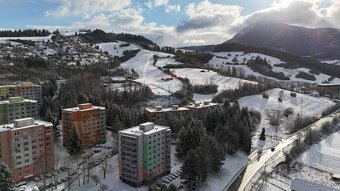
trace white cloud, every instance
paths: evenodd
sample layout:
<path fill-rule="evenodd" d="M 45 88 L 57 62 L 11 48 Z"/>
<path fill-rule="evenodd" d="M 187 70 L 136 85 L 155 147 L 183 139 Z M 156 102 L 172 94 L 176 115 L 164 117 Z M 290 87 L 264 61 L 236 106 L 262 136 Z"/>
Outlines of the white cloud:
<path fill-rule="evenodd" d="M 181 6 L 178 4 L 172 4 L 171 5 L 170 0 L 149 0 L 145 2 L 146 7 L 151 10 L 158 7 L 165 7 L 165 11 L 168 13 L 179 13 L 181 10 Z"/>
<path fill-rule="evenodd" d="M 61 5 L 55 10 L 50 10 L 46 11 L 46 15 L 49 16 L 61 17 L 72 16 L 77 15 L 77 16 L 81 15 L 85 15 L 88 16 L 100 13 L 111 12 L 117 11 L 130 6 L 131 2 L 131 0 L 60 0 Z"/>
<path fill-rule="evenodd" d="M 325 0 L 277 0 L 268 8 L 260 10 L 245 16 L 241 16 L 242 7 L 235 5 L 228 5 L 211 3 L 209 0 L 203 0 L 197 3 L 192 3 L 186 6 L 185 13 L 189 18 L 177 26 L 167 26 L 156 24 L 155 22 L 145 23 L 142 9 L 132 8 L 129 0 L 88 0 L 86 4 L 76 9 L 77 4 L 84 2 L 81 0 L 61 0 L 62 4 L 55 10 L 50 11 L 48 15 L 59 16 L 72 16 L 76 15 L 83 16 L 82 19 L 67 26 L 45 26 L 45 28 L 53 30 L 58 28 L 62 30 L 75 31 L 80 28 L 86 28 L 93 29 L 98 28 L 106 31 L 119 33 L 124 32 L 143 35 L 163 46 L 167 45 L 174 46 L 212 44 L 221 43 L 229 39 L 239 31 L 249 24 L 260 21 L 269 21 L 315 27 L 328 26 L 340 28 L 340 0 L 327 0 L 330 4 L 326 6 L 320 4 Z M 165 11 L 170 12 L 179 12 L 181 8 L 179 5 L 172 5 L 170 0 L 150 0 L 145 3 L 148 8 L 165 7 Z M 40 26 L 28 26 L 34 28 L 43 28 Z M 95 3 L 99 2 L 100 6 Z"/>

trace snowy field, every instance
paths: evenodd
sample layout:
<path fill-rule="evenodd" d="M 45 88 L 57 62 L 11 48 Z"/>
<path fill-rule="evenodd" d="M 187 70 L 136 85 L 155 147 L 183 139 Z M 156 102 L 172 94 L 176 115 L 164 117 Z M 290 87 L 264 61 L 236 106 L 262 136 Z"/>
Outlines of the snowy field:
<path fill-rule="evenodd" d="M 97 44 L 102 51 L 107 51 L 110 55 L 114 57 L 115 56 L 121 57 L 123 56 L 123 52 L 127 50 L 133 50 L 142 49 L 138 46 L 133 44 L 129 44 L 129 46 L 126 46 L 120 47 L 120 45 L 125 44 L 127 44 L 124 42 L 113 42 L 109 43 L 101 43 Z"/>
<path fill-rule="evenodd" d="M 310 148 L 297 159 L 297 161 L 309 166 L 332 173 L 335 173 L 340 174 L 340 131 L 329 136 L 318 144 L 314 145 Z"/>
<path fill-rule="evenodd" d="M 306 68 L 290 69 L 286 69 L 282 67 L 278 67 L 274 65 L 285 63 L 279 59 L 266 55 L 255 53 L 251 53 L 245 54 L 242 52 L 220 52 L 218 53 L 214 53 L 214 57 L 209 61 L 209 65 L 210 65 L 216 68 L 225 69 L 228 67 L 242 68 L 246 75 L 251 75 L 261 77 L 265 77 L 269 79 L 277 80 L 276 78 L 268 77 L 261 74 L 257 72 L 252 71 L 249 67 L 245 65 L 248 61 L 254 59 L 258 56 L 264 59 L 265 58 L 273 67 L 272 71 L 279 72 L 284 72 L 285 76 L 290 77 L 290 81 L 294 81 L 312 83 L 321 83 L 324 81 L 329 79 L 330 77 L 329 75 L 321 74 L 317 75 L 313 74 L 317 81 L 311 81 L 294 77 L 300 72 L 305 72 L 309 73 L 310 70 Z M 331 83 L 340 83 L 340 79 L 336 78 Z M 232 65 L 236 62 L 241 65 Z"/>
<path fill-rule="evenodd" d="M 187 78 L 189 79 L 191 84 L 196 85 L 214 84 L 218 85 L 218 92 L 215 94 L 204 95 L 198 94 L 194 94 L 194 100 L 198 102 L 207 101 L 211 101 L 212 98 L 217 94 L 224 90 L 231 89 L 235 89 L 239 88 L 239 86 L 245 83 L 256 83 L 258 82 L 247 81 L 249 80 L 244 80 L 236 78 L 228 77 L 220 75 L 213 71 L 199 69 L 193 68 L 183 68 L 181 69 L 171 69 L 172 72 L 178 76 L 183 78 Z"/>
<path fill-rule="evenodd" d="M 290 97 L 290 91 L 282 90 L 283 92 L 282 102 L 279 102 L 278 100 L 281 89 L 276 88 L 266 92 L 270 98 L 268 99 L 263 98 L 261 94 L 251 96 L 247 96 L 240 99 L 239 98 L 239 102 L 242 107 L 246 107 L 260 112 L 262 117 L 255 136 L 253 142 L 254 143 L 253 147 L 257 147 L 258 136 L 263 128 L 266 128 L 266 136 L 283 137 L 287 132 L 286 125 L 294 119 L 296 115 L 301 113 L 301 105 L 302 107 L 302 116 L 320 116 L 323 111 L 332 106 L 336 104 L 327 98 L 319 97 L 315 97 L 303 94 L 297 93 L 296 97 Z M 281 125 L 277 128 L 278 132 L 271 126 L 266 118 L 266 110 L 279 110 L 281 112 L 288 108 L 293 108 L 294 114 L 289 116 L 288 118 L 284 117 Z M 277 141 L 273 139 L 270 139 L 266 142 L 271 141 L 274 146 Z"/>
<path fill-rule="evenodd" d="M 149 86 L 156 95 L 170 95 L 174 93 L 182 88 L 182 84 L 179 80 L 175 79 L 170 80 L 166 81 L 162 80 L 162 78 L 170 78 L 172 77 L 164 73 L 155 66 L 153 66 L 154 58 L 153 60 L 153 55 L 157 55 L 161 57 L 166 57 L 170 55 L 170 54 L 163 53 L 145 50 L 143 48 L 137 55 L 126 62 L 122 63 L 121 66 L 122 68 L 126 69 L 126 68 L 131 70 L 132 68 L 139 74 L 139 78 L 135 81 Z"/>

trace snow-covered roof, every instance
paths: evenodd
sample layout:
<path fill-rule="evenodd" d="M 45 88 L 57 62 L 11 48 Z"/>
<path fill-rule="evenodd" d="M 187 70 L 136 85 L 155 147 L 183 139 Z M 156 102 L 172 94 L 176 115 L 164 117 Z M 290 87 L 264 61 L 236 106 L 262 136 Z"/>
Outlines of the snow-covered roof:
<path fill-rule="evenodd" d="M 328 86 L 326 87 L 331 86 L 339 86 L 340 88 L 340 83 L 338 84 L 319 84 L 316 86 Z"/>
<path fill-rule="evenodd" d="M 30 128 L 36 126 L 45 125 L 43 126 L 48 127 L 53 126 L 53 124 L 49 122 L 38 120 L 34 120 L 34 124 L 33 125 L 29 125 L 17 127 L 16 128 L 15 123 L 12 123 L 0 125 L 0 132 L 5 131 L 12 131 L 26 128 Z M 22 119 L 18 119 L 14 121 L 21 121 L 29 119 L 32 119 L 30 118 L 26 118 Z"/>
<path fill-rule="evenodd" d="M 298 178 L 294 178 L 292 182 L 291 183 L 291 187 L 290 185 L 291 190 L 298 191 L 338 191 L 340 190 L 332 188 L 322 185 L 312 182 L 308 181 Z"/>
<path fill-rule="evenodd" d="M 153 128 L 147 131 L 143 132 L 140 128 L 140 126 L 136 126 L 131 128 L 120 131 L 118 132 L 121 133 L 133 136 L 139 136 L 143 134 L 145 135 L 149 135 L 163 130 L 169 129 L 169 127 L 157 125 L 155 123 L 154 128 Z M 143 123 L 146 124 L 148 123 Z M 143 125 L 142 123 L 141 125 Z"/>

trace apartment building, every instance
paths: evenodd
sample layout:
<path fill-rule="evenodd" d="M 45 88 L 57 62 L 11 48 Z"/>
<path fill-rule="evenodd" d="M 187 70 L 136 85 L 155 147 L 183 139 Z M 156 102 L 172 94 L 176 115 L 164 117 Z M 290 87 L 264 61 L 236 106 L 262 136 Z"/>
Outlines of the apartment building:
<path fill-rule="evenodd" d="M 39 106 L 43 105 L 42 104 L 42 89 L 41 85 L 36 85 L 31 82 L 24 82 L 14 85 L 10 85 L 0 86 L 0 97 L 8 98 L 9 97 L 19 96 L 25 98 L 25 99 L 36 100 Z"/>
<path fill-rule="evenodd" d="M 3 125 L 0 125 L 0 161 L 1 161 L 8 165 L 13 172 L 14 181 L 18 182 L 33 178 L 41 174 L 45 170 L 52 168 L 54 155 L 53 125 L 52 123 L 36 120 L 32 118 L 26 118 L 22 119 L 18 119 L 11 123 Z"/>
<path fill-rule="evenodd" d="M 119 169 L 120 179 L 127 184 L 138 187 L 159 177 L 170 173 L 171 167 L 171 152 L 170 148 L 171 140 L 171 131 L 169 127 L 155 125 L 154 123 L 148 122 L 135 127 L 120 131 L 118 135 L 119 139 Z"/>
<path fill-rule="evenodd" d="M 331 98 L 340 98 L 340 84 L 318 84 L 317 87 L 319 94 L 319 95 L 323 96 L 327 96 Z"/>
<path fill-rule="evenodd" d="M 90 103 L 86 103 L 84 104 L 80 104 L 78 107 L 65 109 L 62 110 L 62 118 L 63 134 L 64 146 L 68 147 L 70 136 L 69 138 L 70 131 L 74 127 L 82 143 L 82 147 L 85 149 L 93 146 L 98 144 L 102 144 L 106 142 L 106 109 L 103 107 L 94 106 Z"/>
<path fill-rule="evenodd" d="M 173 105 L 172 108 L 163 108 L 162 106 L 158 106 L 154 109 L 147 108 L 145 111 L 148 121 L 153 122 L 157 124 L 162 124 L 169 118 L 174 117 L 178 119 L 182 117 L 185 118 L 189 117 L 190 115 L 190 109 L 185 107 L 180 107 L 177 105 Z"/>
<path fill-rule="evenodd" d="M 202 119 L 204 118 L 206 113 L 208 110 L 208 109 L 217 107 L 220 105 L 217 103 L 205 102 L 203 103 L 193 104 L 186 106 L 190 111 L 193 117 L 198 119 Z"/>
<path fill-rule="evenodd" d="M 4 124 L 13 122 L 15 119 L 28 118 L 28 117 L 33 118 L 37 118 L 38 116 L 38 105 L 37 101 L 33 100 L 28 100 L 21 97 L 10 97 L 8 101 L 0 101 L 0 124 Z"/>

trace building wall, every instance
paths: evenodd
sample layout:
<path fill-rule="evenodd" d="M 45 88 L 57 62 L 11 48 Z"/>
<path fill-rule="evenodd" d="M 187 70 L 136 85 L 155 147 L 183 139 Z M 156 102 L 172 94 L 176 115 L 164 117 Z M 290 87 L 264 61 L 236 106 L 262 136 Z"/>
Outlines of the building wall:
<path fill-rule="evenodd" d="M 6 97 L 11 97 L 20 96 L 26 99 L 35 100 L 39 103 L 38 104 L 39 108 L 42 104 L 42 89 L 41 85 L 35 85 L 29 82 L 23 82 L 22 84 L 14 85 L 12 85 L 0 86 L 0 98 L 1 96 Z"/>
<path fill-rule="evenodd" d="M 165 123 L 163 122 L 169 118 L 173 117 L 179 119 L 182 117 L 185 118 L 190 116 L 190 110 L 180 110 L 162 111 L 150 111 L 146 110 L 146 114 L 148 121 L 153 122 L 161 125 Z"/>
<path fill-rule="evenodd" d="M 19 100 L 15 100 L 7 102 L 0 102 L 0 124 L 12 123 L 15 119 L 27 118 L 30 117 L 36 119 L 38 116 L 38 106 L 37 102 L 27 100 L 17 99 Z"/>
<path fill-rule="evenodd" d="M 327 95 L 333 98 L 340 98 L 340 85 L 338 86 L 334 85 L 336 86 L 318 86 L 318 90 L 320 95 L 323 96 Z"/>
<path fill-rule="evenodd" d="M 82 140 L 83 148 L 88 148 L 98 144 L 102 144 L 106 142 L 106 120 L 105 109 L 101 109 L 96 107 L 95 108 L 82 110 L 77 110 L 71 111 L 67 109 L 62 111 L 62 117 L 63 131 L 65 140 L 64 145 L 66 146 L 68 143 L 67 138 L 70 128 L 75 128 L 78 135 L 81 140 Z"/>
<path fill-rule="evenodd" d="M 14 128 L 8 131 L 0 132 L 1 141 L 1 150 L 6 152 L 7 159 L 3 157 L 2 161 L 4 162 L 12 169 L 15 182 L 19 182 L 24 180 L 38 176 L 46 168 L 52 168 L 53 164 L 54 152 L 53 147 L 54 143 L 53 136 L 53 126 L 35 125 L 30 127 L 20 128 Z M 8 142 L 3 143 L 2 138 L 7 138 Z"/>
<path fill-rule="evenodd" d="M 170 173 L 171 165 L 171 152 L 170 148 L 171 140 L 171 129 L 163 129 L 150 134 L 128 134 L 119 132 L 119 164 L 120 178 L 125 182 L 131 185 L 138 187 L 142 185 L 143 183 L 147 183 L 160 176 Z"/>
<path fill-rule="evenodd" d="M 124 181 L 129 184 L 131 184 L 137 187 L 142 185 L 143 183 L 144 178 L 143 169 L 143 136 L 132 136 L 123 134 L 119 134 L 119 170 L 120 178 Z"/>

